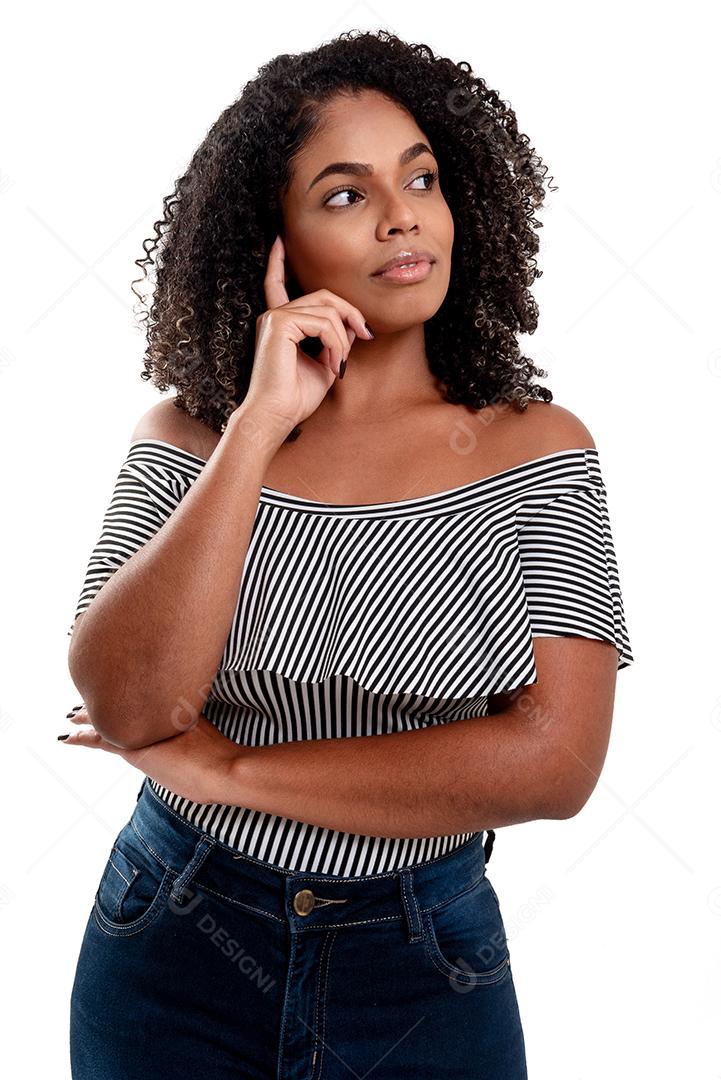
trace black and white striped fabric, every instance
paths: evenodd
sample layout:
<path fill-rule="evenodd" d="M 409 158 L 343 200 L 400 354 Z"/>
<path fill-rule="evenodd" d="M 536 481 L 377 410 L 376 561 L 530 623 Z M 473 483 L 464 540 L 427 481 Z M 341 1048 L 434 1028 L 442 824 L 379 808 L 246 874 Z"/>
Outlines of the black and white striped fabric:
<path fill-rule="evenodd" d="M 203 713 L 228 737 L 245 745 L 274 744 L 290 740 L 338 738 L 406 731 L 487 714 L 489 696 L 537 682 L 532 637 L 573 635 L 614 643 L 620 669 L 633 663 L 604 488 L 596 448 L 578 448 L 547 454 L 480 480 L 428 496 L 378 504 L 334 505 L 262 487 L 230 634 Z M 151 780 L 154 791 L 183 817 L 239 851 L 291 870 L 350 876 L 394 870 L 446 854 L 477 834 L 405 839 L 352 835 L 237 806 L 195 804 Z M 118 476 L 82 586 L 75 617 L 86 610 L 108 577 L 161 528 L 205 466 L 204 460 L 161 440 L 145 439 L 132 443 Z"/>

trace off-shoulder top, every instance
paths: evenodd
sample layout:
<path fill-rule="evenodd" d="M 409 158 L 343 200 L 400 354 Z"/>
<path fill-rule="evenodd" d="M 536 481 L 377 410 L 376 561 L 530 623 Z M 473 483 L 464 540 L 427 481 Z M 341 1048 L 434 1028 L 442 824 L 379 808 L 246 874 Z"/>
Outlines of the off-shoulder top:
<path fill-rule="evenodd" d="M 596 447 L 552 452 L 487 477 L 430 495 L 374 504 L 328 504 L 262 486 L 227 642 L 203 712 L 229 738 L 250 746 L 302 739 L 343 738 L 413 730 L 488 714 L 489 696 L 538 682 L 532 638 L 571 635 L 608 641 L 617 647 L 619 669 L 633 663 L 606 498 Z M 349 876 L 396 870 L 445 854 L 478 834 L 407 838 L 354 835 L 235 805 L 197 804 L 148 779 L 155 793 L 186 820 L 239 851 L 286 869 Z M 207 461 L 162 440 L 133 441 L 118 474 L 97 541 L 90 556 L 74 617 L 85 611 L 109 577 L 161 528 L 203 469 Z"/>

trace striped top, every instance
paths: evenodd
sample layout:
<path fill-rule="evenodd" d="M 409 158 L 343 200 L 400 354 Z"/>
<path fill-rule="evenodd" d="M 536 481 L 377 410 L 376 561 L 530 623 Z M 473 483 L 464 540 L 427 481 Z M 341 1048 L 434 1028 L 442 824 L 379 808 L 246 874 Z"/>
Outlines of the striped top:
<path fill-rule="evenodd" d="M 487 477 L 431 495 L 377 504 L 330 504 L 261 487 L 234 616 L 224 652 L 203 712 L 227 737 L 245 745 L 273 744 L 290 740 L 338 738 L 407 731 L 488 714 L 489 696 L 537 682 L 532 637 L 572 635 L 609 641 L 617 647 L 619 669 L 632 663 L 603 480 L 595 447 L 553 452 Z M 394 870 L 445 854 L 479 834 L 402 839 L 350 834 L 238 806 L 194 803 L 149 779 L 155 793 L 188 821 L 239 851 L 289 870 L 351 876 Z M 161 528 L 202 470 L 207 461 L 159 439 L 133 441 L 121 467 L 81 589 L 75 617 L 86 610 L 108 577 Z"/>

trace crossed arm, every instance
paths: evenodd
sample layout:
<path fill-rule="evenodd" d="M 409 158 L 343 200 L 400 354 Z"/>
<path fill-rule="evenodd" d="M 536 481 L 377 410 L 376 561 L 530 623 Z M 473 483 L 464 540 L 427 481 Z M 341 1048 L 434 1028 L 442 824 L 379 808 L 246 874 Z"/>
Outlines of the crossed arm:
<path fill-rule="evenodd" d="M 166 787 L 194 801 L 237 805 L 349 833 L 390 837 L 426 837 L 490 829 L 542 818 L 567 818 L 579 812 L 596 786 L 607 751 L 613 710 L 618 653 L 611 643 L 575 637 L 533 639 L 539 682 L 491 700 L 492 714 L 412 731 L 371 736 L 290 742 L 247 748 L 228 739 L 204 716 L 187 731 L 144 747 L 129 749 L 109 744 L 94 729 L 73 731 L 65 743 L 100 748 L 118 754 Z M 93 725 L 85 710 L 76 715 L 80 723 Z"/>

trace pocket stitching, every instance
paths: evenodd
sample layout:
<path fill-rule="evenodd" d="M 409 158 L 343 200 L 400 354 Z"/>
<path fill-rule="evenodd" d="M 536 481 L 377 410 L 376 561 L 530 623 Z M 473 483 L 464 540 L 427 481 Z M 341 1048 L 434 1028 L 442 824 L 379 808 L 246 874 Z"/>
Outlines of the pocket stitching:
<path fill-rule="evenodd" d="M 98 925 L 103 932 L 111 936 L 129 936 L 143 930 L 158 917 L 178 875 L 154 850 L 137 829 L 135 821 L 131 817 L 118 834 L 112 847 L 105 870 L 95 894 L 93 905 L 93 912 Z M 122 904 L 131 885 L 141 872 L 135 864 L 132 857 L 132 846 L 129 852 L 123 850 L 121 838 L 130 825 L 133 835 L 157 866 L 162 875 L 155 896 L 144 913 L 132 921 L 120 922 Z M 112 866 L 126 884 L 125 890 L 106 915 L 101 906 L 100 897 Z M 116 851 L 134 872 L 134 876 L 129 881 L 112 859 Z"/>
<path fill-rule="evenodd" d="M 147 850 L 160 865 L 164 867 L 166 871 L 171 869 L 162 857 L 156 852 L 142 835 L 138 829 L 135 821 L 131 818 L 128 823 L 132 828 L 138 840 Z"/>
<path fill-rule="evenodd" d="M 166 869 L 156 894 L 148 908 L 143 914 L 133 921 L 125 923 L 114 922 L 106 916 L 100 907 L 99 901 L 100 887 L 96 893 L 93 908 L 93 912 L 97 923 L 102 931 L 111 936 L 130 936 L 143 930 L 157 918 L 171 890 L 176 874 L 172 869 Z"/>
<path fill-rule="evenodd" d="M 440 949 L 430 915 L 426 914 L 424 918 L 425 933 L 423 938 L 428 957 L 437 969 L 446 977 L 450 977 L 457 981 L 465 981 L 474 985 L 494 985 L 501 980 L 510 969 L 510 955 L 507 945 L 504 950 L 505 954 L 504 958 L 498 966 L 486 972 L 471 972 L 458 968 L 447 960 Z"/>
<path fill-rule="evenodd" d="M 506 969 L 510 970 L 510 953 L 506 939 L 504 946 L 504 959 L 494 968 L 486 972 L 467 971 L 454 965 L 444 956 L 437 938 L 433 921 L 433 912 L 459 898 L 468 894 L 475 888 L 485 882 L 489 889 L 498 911 L 500 922 L 502 918 L 498 898 L 491 882 L 487 876 L 484 869 L 482 875 L 465 889 L 438 904 L 422 910 L 422 915 L 424 928 L 423 939 L 427 955 L 436 968 L 445 976 L 457 980 L 463 980 L 474 985 L 494 984 L 504 977 Z"/>
<path fill-rule="evenodd" d="M 128 879 L 113 859 L 113 855 L 120 850 L 114 845 L 108 859 L 108 865 L 98 888 L 98 894 L 107 880 L 111 867 L 125 883 L 126 887 L 116 900 L 112 913 L 119 921 L 121 913 L 121 907 L 129 888 L 139 875 L 139 871 L 125 854 L 121 853 L 125 861 L 132 870 L 133 874 L 129 881 Z"/>
<path fill-rule="evenodd" d="M 118 849 L 114 847 L 109 858 L 109 862 L 129 888 L 137 876 L 139 872 L 137 868 L 131 864 L 133 871 L 133 876 L 129 881 L 113 860 L 113 855 Z M 131 863 L 127 856 L 124 856 L 127 862 Z"/>

